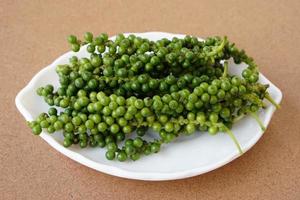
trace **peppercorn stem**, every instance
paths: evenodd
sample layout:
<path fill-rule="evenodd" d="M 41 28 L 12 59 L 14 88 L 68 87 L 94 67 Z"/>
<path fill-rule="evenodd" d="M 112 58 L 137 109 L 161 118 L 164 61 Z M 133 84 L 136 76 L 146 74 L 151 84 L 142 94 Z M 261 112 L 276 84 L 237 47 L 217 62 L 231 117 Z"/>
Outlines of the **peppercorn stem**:
<path fill-rule="evenodd" d="M 252 112 L 250 112 L 250 115 L 256 120 L 260 127 L 261 127 L 262 131 L 265 131 L 266 129 L 262 122 L 256 113 Z"/>
<path fill-rule="evenodd" d="M 228 134 L 235 144 L 238 149 L 239 152 L 242 156 L 243 152 L 241 148 L 239 143 L 231 130 L 225 126 L 225 130 L 227 134 Z"/>
<path fill-rule="evenodd" d="M 246 115 L 242 114 L 238 116 L 233 119 L 233 123 L 235 123 L 240 120 Z"/>
<path fill-rule="evenodd" d="M 224 63 L 224 71 L 222 77 L 222 78 L 226 78 L 226 77 L 228 73 L 228 63 L 226 60 Z"/>
<path fill-rule="evenodd" d="M 277 108 L 275 109 L 280 109 L 280 105 L 275 102 L 273 98 L 268 94 L 270 93 L 266 93 L 265 98 L 272 104 Z"/>
<path fill-rule="evenodd" d="M 218 46 L 217 51 L 217 52 L 221 51 L 224 47 L 227 41 L 227 36 L 224 36 L 224 37 L 220 46 Z"/>
<path fill-rule="evenodd" d="M 223 47 L 224 48 L 227 41 L 227 37 L 225 36 L 222 41 L 220 45 L 216 47 L 213 51 L 209 52 L 207 55 L 211 57 L 212 56 L 213 56 L 217 54 L 221 51 L 222 51 Z"/>

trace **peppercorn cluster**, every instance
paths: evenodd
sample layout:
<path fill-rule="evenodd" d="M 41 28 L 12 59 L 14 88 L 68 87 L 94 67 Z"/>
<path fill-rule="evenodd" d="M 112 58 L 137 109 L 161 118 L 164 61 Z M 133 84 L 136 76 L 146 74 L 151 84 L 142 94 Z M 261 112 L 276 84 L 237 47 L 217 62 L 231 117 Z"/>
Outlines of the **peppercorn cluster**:
<path fill-rule="evenodd" d="M 99 147 L 107 149 L 105 156 L 109 160 L 115 160 L 124 161 L 128 159 L 137 160 L 143 155 L 147 155 L 159 152 L 162 144 L 171 142 L 180 135 L 191 135 L 197 131 L 204 132 L 214 135 L 220 132 L 225 132 L 231 137 L 240 152 L 243 152 L 230 129 L 233 123 L 248 113 L 256 120 L 264 131 L 264 127 L 256 113 L 265 106 L 264 99 L 268 100 L 278 107 L 267 91 L 268 86 L 258 82 L 259 78 L 258 68 L 251 57 L 247 56 L 244 50 L 240 50 L 225 37 L 210 37 L 203 41 L 191 36 L 187 36 L 182 39 L 175 38 L 171 40 L 164 38 L 157 41 L 153 41 L 130 34 L 126 37 L 122 34 L 117 35 L 115 40 L 110 40 L 104 32 L 95 38 L 92 33 L 86 32 L 83 41 L 78 40 L 76 36 L 71 35 L 67 38 L 72 50 L 77 53 L 83 47 L 91 56 L 87 58 L 70 57 L 69 64 L 57 66 L 56 71 L 59 77 L 59 86 L 56 90 L 51 84 L 37 88 L 37 94 L 42 97 L 50 107 L 47 113 L 42 113 L 33 121 L 28 123 L 34 134 L 39 135 L 43 130 L 51 134 L 57 131 L 62 131 L 64 138 L 63 146 L 67 147 L 77 144 L 82 148 L 89 147 Z M 242 72 L 241 77 L 228 74 L 228 62 L 231 58 L 237 64 L 244 62 L 249 66 Z M 148 129 L 152 129 L 160 136 L 150 142 L 144 139 Z M 137 137 L 132 138 L 132 132 L 136 132 Z"/>

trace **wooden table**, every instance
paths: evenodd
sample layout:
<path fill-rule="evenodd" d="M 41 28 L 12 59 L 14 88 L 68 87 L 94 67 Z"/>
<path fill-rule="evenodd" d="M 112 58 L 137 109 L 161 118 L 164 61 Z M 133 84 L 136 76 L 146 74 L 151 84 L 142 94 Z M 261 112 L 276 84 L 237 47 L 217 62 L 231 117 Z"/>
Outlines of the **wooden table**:
<path fill-rule="evenodd" d="M 108 1 L 74 1 L 52 0 L 42 1 L 34 0 L 26 1 L 0 0 L 0 56 L 1 60 L 0 115 L 1 128 L 0 163 L 0 199 L 140 199 L 173 199 L 245 199 L 300 199 L 300 88 L 299 84 L 300 78 L 300 28 L 300 0 L 282 1 L 278 0 L 270 1 L 253 0 L 245 1 L 230 0 L 184 1 L 124 1 L 120 0 Z M 96 33 L 107 32 L 111 35 L 122 32 L 164 31 L 169 32 L 191 34 L 202 37 L 214 35 L 226 35 L 240 47 L 246 49 L 248 53 L 254 57 L 262 72 L 283 91 L 284 96 L 281 109 L 276 112 L 265 135 L 249 152 L 224 167 L 203 175 L 183 180 L 160 182 L 148 182 L 123 179 L 100 173 L 70 160 L 53 149 L 41 139 L 32 135 L 23 118 L 15 107 L 14 99 L 18 91 L 26 85 L 33 75 L 69 49 L 66 39 L 68 34 L 82 35 L 86 30 Z"/>

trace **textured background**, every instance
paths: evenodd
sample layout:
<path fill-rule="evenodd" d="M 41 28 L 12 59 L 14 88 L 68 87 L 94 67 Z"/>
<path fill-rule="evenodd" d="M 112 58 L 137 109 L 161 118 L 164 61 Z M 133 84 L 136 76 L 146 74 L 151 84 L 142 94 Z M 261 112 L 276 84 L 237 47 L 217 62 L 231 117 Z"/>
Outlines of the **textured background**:
<path fill-rule="evenodd" d="M 300 114 L 300 88 L 299 84 L 300 30 L 299 0 L 289 1 L 263 1 L 259 0 L 239 1 L 208 0 L 204 1 L 137 1 L 74 1 L 52 0 L 45 1 L 31 0 L 0 0 L 0 101 L 0 132 L 1 136 L 0 155 L 0 199 L 140 199 L 226 199 L 300 199 Z M 65 37 L 71 33 L 81 36 L 86 30 L 96 33 L 107 32 L 111 35 L 121 32 L 141 32 L 154 30 L 190 34 L 203 37 L 213 35 L 228 35 L 229 39 L 236 42 L 239 47 L 244 48 L 255 58 L 262 72 L 283 91 L 282 109 L 276 112 L 267 131 L 260 141 L 248 152 L 243 156 L 223 167 L 207 174 L 183 180 L 163 182 L 150 182 L 127 180 L 103 174 L 83 166 L 67 158 L 54 150 L 41 139 L 32 135 L 14 104 L 14 99 L 17 93 L 38 71 L 69 49 Z"/>

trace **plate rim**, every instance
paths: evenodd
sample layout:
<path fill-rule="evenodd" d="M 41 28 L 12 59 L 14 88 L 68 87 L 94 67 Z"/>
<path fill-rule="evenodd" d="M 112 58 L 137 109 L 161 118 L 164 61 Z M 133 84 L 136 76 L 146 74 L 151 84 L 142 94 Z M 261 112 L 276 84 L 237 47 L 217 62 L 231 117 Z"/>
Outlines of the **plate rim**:
<path fill-rule="evenodd" d="M 76 152 L 66 148 L 50 135 L 43 131 L 40 136 L 44 140 L 52 147 L 64 155 L 73 160 L 88 167 L 101 172 L 111 175 L 129 179 L 155 181 L 173 180 L 187 178 L 206 173 L 214 170 L 227 164 L 232 161 L 241 156 L 240 154 L 230 155 L 219 161 L 209 165 L 176 172 L 167 173 L 165 172 L 149 172 L 149 173 L 129 171 L 118 167 L 97 162 L 90 159 Z M 33 116 L 31 115 L 30 111 L 25 108 L 22 103 L 22 97 L 32 90 L 38 78 L 43 75 L 46 71 L 50 70 L 54 67 L 64 58 L 68 56 L 69 57 L 75 53 L 70 51 L 58 57 L 53 62 L 42 69 L 37 73 L 33 77 L 25 87 L 20 90 L 15 98 L 15 102 L 16 106 L 19 111 L 27 121 L 32 120 Z M 159 34 L 160 35 L 170 35 L 174 37 L 181 37 L 186 35 L 184 34 L 171 33 L 165 32 L 160 32 L 153 31 L 149 32 L 129 33 L 123 33 L 126 35 L 130 34 L 145 35 Z M 244 154 L 256 144 L 263 134 L 263 132 L 256 137 L 251 139 L 251 143 L 245 148 L 243 148 Z M 260 74 L 263 78 L 270 82 L 275 89 L 280 98 L 275 102 L 280 103 L 282 99 L 282 91 L 261 73 Z M 276 109 L 272 106 L 270 116 L 264 121 L 268 125 Z M 115 36 L 109 37 L 114 38 Z M 202 40 L 204 39 L 197 37 Z"/>

